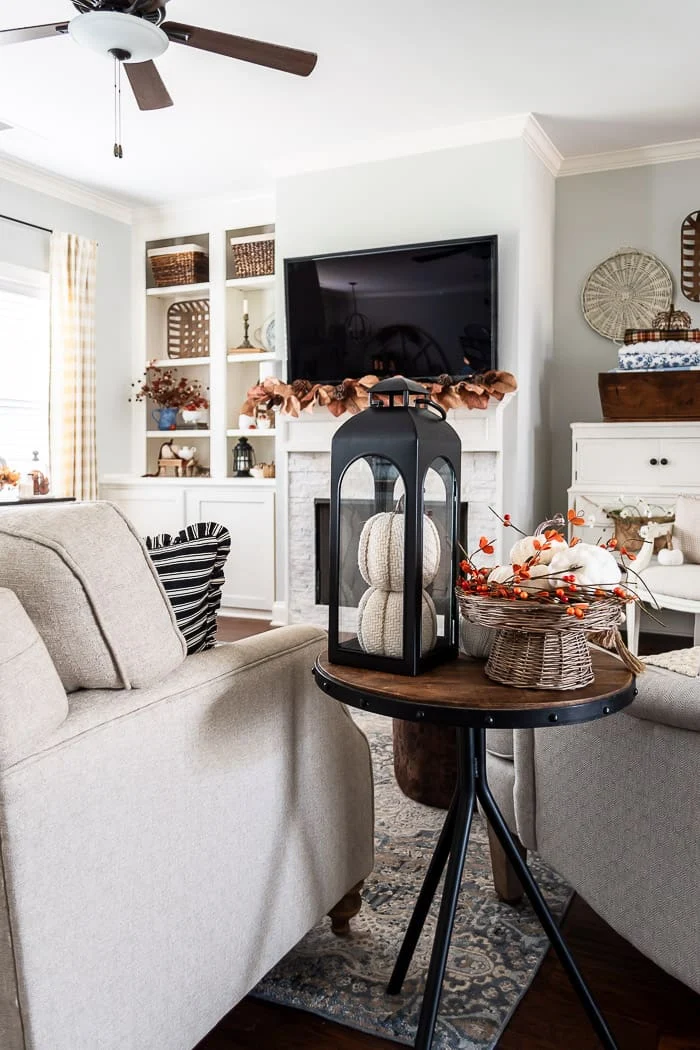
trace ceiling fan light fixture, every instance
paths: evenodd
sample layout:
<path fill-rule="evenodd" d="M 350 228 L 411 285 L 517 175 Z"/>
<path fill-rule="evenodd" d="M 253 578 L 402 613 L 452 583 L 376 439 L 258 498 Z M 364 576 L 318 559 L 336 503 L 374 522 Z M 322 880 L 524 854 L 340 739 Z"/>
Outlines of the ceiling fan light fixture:
<path fill-rule="evenodd" d="M 154 24 L 136 16 L 114 11 L 92 11 L 78 16 L 71 20 L 68 29 L 71 36 L 76 43 L 109 57 L 114 57 L 115 50 L 129 54 L 129 62 L 139 63 L 148 61 L 158 57 L 164 53 L 170 42 L 166 34 Z"/>

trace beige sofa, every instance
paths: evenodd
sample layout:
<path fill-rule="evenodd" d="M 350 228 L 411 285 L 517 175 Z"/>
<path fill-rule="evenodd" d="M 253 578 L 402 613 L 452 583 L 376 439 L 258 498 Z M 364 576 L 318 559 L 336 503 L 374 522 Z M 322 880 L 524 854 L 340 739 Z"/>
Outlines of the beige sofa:
<path fill-rule="evenodd" d="M 538 852 L 611 926 L 664 969 L 700 993 L 700 680 L 651 668 L 638 679 L 639 694 L 633 704 L 615 717 L 585 724 L 541 730 L 495 731 L 487 733 L 488 774 L 493 793 L 508 823 L 526 848 Z M 496 887 L 504 898 L 517 896 L 498 848 L 491 847 Z"/>
<path fill-rule="evenodd" d="M 186 658 L 169 606 L 140 541 L 113 506 L 94 504 L 60 508 L 0 510 L 0 961 L 0 1048 L 9 1050 L 190 1050 L 316 922 L 368 874 L 372 866 L 372 781 L 368 744 L 342 706 L 325 698 L 313 683 L 310 666 L 324 643 L 324 633 L 305 627 L 285 628 Z"/>

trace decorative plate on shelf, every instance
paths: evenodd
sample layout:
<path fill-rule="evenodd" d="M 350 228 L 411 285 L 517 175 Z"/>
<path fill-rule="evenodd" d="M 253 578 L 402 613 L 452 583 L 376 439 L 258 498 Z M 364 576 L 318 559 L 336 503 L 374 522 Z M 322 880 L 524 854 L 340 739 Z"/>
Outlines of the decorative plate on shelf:
<path fill-rule="evenodd" d="M 672 297 L 672 279 L 667 267 L 656 257 L 650 253 L 630 248 L 622 248 L 595 267 L 586 280 L 581 293 L 581 303 L 584 316 L 589 325 L 599 334 L 611 340 L 623 341 L 626 329 L 642 329 L 650 327 L 655 316 L 661 311 L 668 311 Z"/>
<path fill-rule="evenodd" d="M 263 324 L 261 330 L 261 341 L 265 349 L 269 352 L 275 352 L 276 348 L 275 329 L 275 316 L 273 313 Z"/>

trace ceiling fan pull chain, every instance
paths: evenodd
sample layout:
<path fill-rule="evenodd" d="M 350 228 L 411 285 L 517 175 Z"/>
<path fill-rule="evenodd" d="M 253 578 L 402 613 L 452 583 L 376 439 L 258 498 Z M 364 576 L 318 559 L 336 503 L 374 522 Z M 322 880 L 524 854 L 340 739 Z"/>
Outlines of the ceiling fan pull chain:
<path fill-rule="evenodd" d="M 114 60 L 114 131 L 115 135 L 114 150 L 114 157 L 117 159 L 123 159 L 123 150 L 121 142 L 122 132 L 121 80 L 121 62 L 115 55 Z"/>

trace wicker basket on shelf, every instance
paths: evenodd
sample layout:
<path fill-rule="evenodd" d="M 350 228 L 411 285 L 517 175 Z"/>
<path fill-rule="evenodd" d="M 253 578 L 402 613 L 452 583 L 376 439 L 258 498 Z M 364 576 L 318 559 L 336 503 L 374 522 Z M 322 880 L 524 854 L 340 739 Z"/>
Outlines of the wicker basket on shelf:
<path fill-rule="evenodd" d="M 273 275 L 275 268 L 275 239 L 274 234 L 264 234 L 241 238 L 231 238 L 231 245 L 235 278 L 247 278 Z"/>
<path fill-rule="evenodd" d="M 167 353 L 169 358 L 192 358 L 210 355 L 210 304 L 208 299 L 193 299 L 174 303 L 167 310 Z"/>
<path fill-rule="evenodd" d="M 618 627 L 623 618 L 623 605 L 613 597 L 592 599 L 582 618 L 568 615 L 566 606 L 531 602 L 523 603 L 464 593 L 458 589 L 457 594 L 462 614 L 471 621 L 497 630 L 485 668 L 488 677 L 501 683 L 521 688 L 567 690 L 580 689 L 594 680 L 588 638 L 592 633 L 595 640 L 614 645 L 624 660 L 627 652 L 619 636 Z"/>
<path fill-rule="evenodd" d="M 186 244 L 148 250 L 148 256 L 156 287 L 170 287 L 208 282 L 209 278 L 209 263 L 207 254 L 199 244 Z"/>

